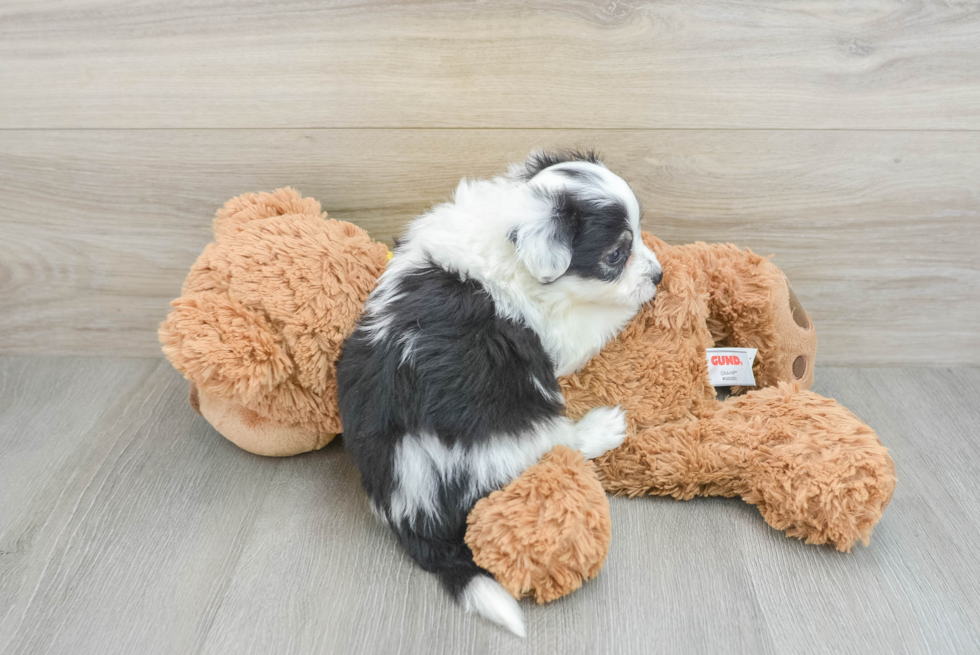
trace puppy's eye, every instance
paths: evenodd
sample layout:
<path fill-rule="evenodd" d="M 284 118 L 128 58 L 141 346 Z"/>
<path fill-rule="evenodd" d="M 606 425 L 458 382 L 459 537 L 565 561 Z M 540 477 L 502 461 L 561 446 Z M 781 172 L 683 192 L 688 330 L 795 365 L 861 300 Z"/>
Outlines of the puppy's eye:
<path fill-rule="evenodd" d="M 624 254 L 624 248 L 617 248 L 616 250 L 608 254 L 605 258 L 605 262 L 610 265 L 615 265 L 621 262 L 623 258 Z"/>

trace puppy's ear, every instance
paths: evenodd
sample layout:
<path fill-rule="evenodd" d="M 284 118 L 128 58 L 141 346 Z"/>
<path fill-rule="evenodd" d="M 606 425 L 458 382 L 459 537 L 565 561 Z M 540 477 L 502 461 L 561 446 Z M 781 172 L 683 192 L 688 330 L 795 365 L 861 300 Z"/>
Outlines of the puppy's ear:
<path fill-rule="evenodd" d="M 546 216 L 524 222 L 513 228 L 508 236 L 515 246 L 517 254 L 531 274 L 541 283 L 546 284 L 553 282 L 569 268 L 572 259 L 573 223 L 564 202 L 556 202 Z"/>

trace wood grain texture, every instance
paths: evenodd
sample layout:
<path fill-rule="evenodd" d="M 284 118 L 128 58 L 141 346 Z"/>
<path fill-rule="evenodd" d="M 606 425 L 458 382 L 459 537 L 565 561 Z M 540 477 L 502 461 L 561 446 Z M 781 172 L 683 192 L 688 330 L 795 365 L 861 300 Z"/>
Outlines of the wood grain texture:
<path fill-rule="evenodd" d="M 240 452 L 222 439 L 201 438 L 202 425 L 186 405 L 186 387 L 168 364 L 159 360 L 83 360 L 35 359 L 1 361 L 0 378 L 5 405 L 2 416 L 2 476 L 12 488 L 0 511 L 0 552 L 2 565 L 0 617 L 0 653 L 194 652 L 211 622 L 275 471 L 276 462 L 250 456 L 225 459 L 215 451 Z"/>
<path fill-rule="evenodd" d="M 401 0 L 208 2 L 8 0 L 0 8 L 0 128 L 109 127 L 320 127 L 751 128 L 980 129 L 980 16 L 976 2 L 872 0 L 857 4 L 829 2 L 784 3 L 741 0 L 610 2 L 603 0 L 507 0 L 499 2 L 421 2 Z"/>
<path fill-rule="evenodd" d="M 0 353 L 157 356 L 156 331 L 190 266 L 209 239 L 213 210 L 236 193 L 291 185 L 320 200 L 332 216 L 357 223 L 388 244 L 410 218 L 450 196 L 460 177 L 497 174 L 535 147 L 591 146 L 606 152 L 608 165 L 632 183 L 644 207 L 645 227 L 671 243 L 729 241 L 775 257 L 817 324 L 822 364 L 980 364 L 980 253 L 980 132 L 908 132 L 533 130 L 44 130 L 0 133 Z"/>
<path fill-rule="evenodd" d="M 980 451 L 973 438 L 980 373 L 977 369 L 818 369 L 816 390 L 839 400 L 876 428 L 895 460 L 900 482 L 869 547 L 845 554 L 791 540 L 767 527 L 755 508 L 734 499 L 612 499 L 613 541 L 601 575 L 573 595 L 546 607 L 524 603 L 529 637 L 523 641 L 454 607 L 432 577 L 415 567 L 369 512 L 354 469 L 338 441 L 319 452 L 286 459 L 264 459 L 240 451 L 219 436 L 187 407 L 185 382 L 163 361 L 0 357 L 0 451 L 14 455 L 0 459 L 0 653 L 100 653 L 364 653 L 675 653 L 976 652 L 980 647 L 980 512 Z"/>

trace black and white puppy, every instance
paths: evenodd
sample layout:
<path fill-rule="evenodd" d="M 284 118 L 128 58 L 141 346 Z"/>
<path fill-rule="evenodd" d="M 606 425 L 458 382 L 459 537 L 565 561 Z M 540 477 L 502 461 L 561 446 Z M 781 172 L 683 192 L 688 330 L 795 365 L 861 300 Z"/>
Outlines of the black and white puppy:
<path fill-rule="evenodd" d="M 630 187 L 589 153 L 533 154 L 525 164 L 512 168 L 509 175 L 483 181 L 461 181 L 451 202 L 440 205 L 413 221 L 369 299 L 359 325 L 346 343 L 338 366 L 339 400 L 346 448 L 359 468 L 373 511 L 393 530 L 400 543 L 422 568 L 436 574 L 447 591 L 467 608 L 524 635 L 523 617 L 515 600 L 485 571 L 477 566 L 464 540 L 467 516 L 477 500 L 513 480 L 557 444 L 566 444 L 593 458 L 623 443 L 626 418 L 619 407 L 597 407 L 576 423 L 566 418 L 557 378 L 580 368 L 625 326 L 643 304 L 653 298 L 663 273 L 656 257 L 640 240 L 640 207 Z"/>

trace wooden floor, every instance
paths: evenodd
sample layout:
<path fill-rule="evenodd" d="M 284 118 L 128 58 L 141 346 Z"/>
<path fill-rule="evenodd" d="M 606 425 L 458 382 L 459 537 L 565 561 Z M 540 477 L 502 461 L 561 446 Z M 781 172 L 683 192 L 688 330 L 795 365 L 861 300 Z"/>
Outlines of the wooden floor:
<path fill-rule="evenodd" d="M 571 596 L 547 607 L 525 604 L 529 635 L 525 642 L 454 607 L 430 576 L 415 568 L 369 512 L 355 472 L 339 443 L 316 453 L 280 460 L 255 457 L 226 442 L 187 406 L 185 383 L 165 361 L 148 359 L 0 358 L 0 653 L 142 653 L 754 653 L 974 653 L 980 651 L 980 509 L 979 369 L 818 369 L 816 390 L 839 400 L 876 428 L 896 461 L 900 485 L 869 546 L 845 554 L 792 541 L 767 527 L 755 509 L 737 500 L 612 499 L 613 543 L 601 576 Z"/>

